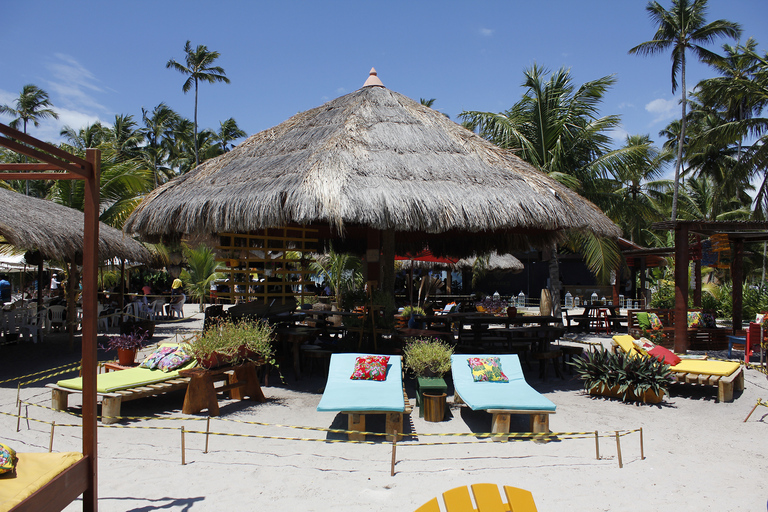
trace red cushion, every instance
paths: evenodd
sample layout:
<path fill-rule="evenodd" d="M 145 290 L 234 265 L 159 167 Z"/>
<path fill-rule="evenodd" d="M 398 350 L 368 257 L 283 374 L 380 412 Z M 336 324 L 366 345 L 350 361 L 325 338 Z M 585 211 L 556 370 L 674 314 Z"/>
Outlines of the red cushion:
<path fill-rule="evenodd" d="M 650 355 L 671 366 L 675 366 L 681 362 L 680 358 L 672 352 L 666 348 L 659 345 L 657 345 L 647 353 Z"/>

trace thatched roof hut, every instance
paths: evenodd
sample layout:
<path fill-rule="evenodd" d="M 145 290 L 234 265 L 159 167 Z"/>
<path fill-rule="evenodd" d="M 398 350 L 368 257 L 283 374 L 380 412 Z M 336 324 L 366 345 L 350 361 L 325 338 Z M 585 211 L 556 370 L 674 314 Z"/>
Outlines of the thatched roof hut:
<path fill-rule="evenodd" d="M 475 264 L 477 257 L 473 257 L 436 261 L 431 261 L 428 259 L 405 259 L 402 257 L 398 257 L 401 268 L 408 269 L 412 267 L 421 269 L 436 268 L 448 269 L 452 271 L 467 269 L 471 269 Z M 505 254 L 501 255 L 495 252 L 488 254 L 484 267 L 485 271 L 520 273 L 524 268 L 524 264 L 514 256 L 510 254 Z"/>
<path fill-rule="evenodd" d="M 77 262 L 82 261 L 84 213 L 52 202 L 23 195 L 0 187 L 0 204 L 3 204 L 3 212 L 0 216 L 0 236 L 8 243 L 19 249 L 38 250 L 44 259 L 60 261 Z M 140 243 L 116 229 L 101 223 L 99 229 L 99 260 L 105 260 L 115 257 L 138 262 L 152 262 L 152 254 Z"/>
<path fill-rule="evenodd" d="M 601 236 L 618 237 L 619 229 L 594 205 L 517 158 L 433 110 L 382 86 L 374 71 L 363 88 L 295 116 L 277 126 L 255 134 L 229 152 L 207 162 L 151 192 L 129 218 L 123 229 L 150 239 L 198 233 L 243 232 L 292 224 L 327 226 L 327 236 L 354 238 L 361 228 L 395 231 L 398 251 L 429 246 L 433 253 L 466 256 L 495 249 L 503 252 L 534 247 L 549 247 L 570 230 L 593 232 Z"/>

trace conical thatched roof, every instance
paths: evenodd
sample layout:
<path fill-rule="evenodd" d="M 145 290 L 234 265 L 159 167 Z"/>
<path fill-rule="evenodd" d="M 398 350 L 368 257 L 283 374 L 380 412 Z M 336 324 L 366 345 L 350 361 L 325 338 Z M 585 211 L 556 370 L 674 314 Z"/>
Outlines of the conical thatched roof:
<path fill-rule="evenodd" d="M 0 235 L 8 243 L 20 249 L 39 250 L 44 259 L 73 262 L 82 260 L 84 216 L 82 212 L 52 202 L 23 195 L 0 187 L 0 202 L 3 206 L 3 212 L 0 216 Z M 151 253 L 142 245 L 120 231 L 100 222 L 99 231 L 99 259 L 104 260 L 114 257 L 140 262 L 149 262 L 152 258 Z"/>
<path fill-rule="evenodd" d="M 468 247 L 479 250 L 497 248 L 504 253 L 516 248 L 545 247 L 562 238 L 564 230 L 591 231 L 602 236 L 619 236 L 619 229 L 595 206 L 508 152 L 501 149 L 435 111 L 382 86 L 368 86 L 293 117 L 275 127 L 253 135 L 230 152 L 209 161 L 153 191 L 132 214 L 123 229 L 149 238 L 195 233 L 243 232 L 292 224 L 329 225 L 335 234 L 343 234 L 355 226 L 397 231 L 398 242 L 418 233 L 414 242 L 427 243 L 436 254 L 468 255 Z"/>

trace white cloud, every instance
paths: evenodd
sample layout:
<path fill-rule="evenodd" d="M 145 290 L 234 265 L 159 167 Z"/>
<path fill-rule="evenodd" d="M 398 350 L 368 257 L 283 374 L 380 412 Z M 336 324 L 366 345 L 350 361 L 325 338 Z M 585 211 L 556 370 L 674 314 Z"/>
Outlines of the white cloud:
<path fill-rule="evenodd" d="M 484 28 L 480 28 L 479 31 L 480 35 L 484 37 L 492 37 L 495 31 L 494 29 Z"/>
<path fill-rule="evenodd" d="M 618 105 L 619 110 L 621 110 L 630 109 L 635 107 L 633 103 L 625 102 L 623 102 Z"/>
<path fill-rule="evenodd" d="M 72 57 L 65 54 L 58 53 L 54 55 L 56 60 L 49 62 L 46 66 L 54 78 L 48 81 L 47 87 L 52 95 L 57 96 L 57 103 L 60 107 L 77 110 L 108 112 L 106 108 L 97 101 L 96 95 L 104 92 L 98 83 L 98 79 L 88 70 Z"/>
<path fill-rule="evenodd" d="M 616 147 L 620 147 L 624 145 L 629 134 L 623 125 L 621 125 L 609 131 L 609 135 L 613 140 Z"/>
<path fill-rule="evenodd" d="M 645 105 L 645 110 L 655 116 L 653 122 L 654 123 L 674 118 L 677 114 L 677 101 L 658 98 Z"/>

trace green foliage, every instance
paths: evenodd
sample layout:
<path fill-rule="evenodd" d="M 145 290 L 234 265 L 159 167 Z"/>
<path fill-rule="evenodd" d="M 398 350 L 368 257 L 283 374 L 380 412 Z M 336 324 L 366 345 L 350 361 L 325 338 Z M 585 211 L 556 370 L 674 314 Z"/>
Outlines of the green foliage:
<path fill-rule="evenodd" d="M 115 288 L 119 286 L 121 278 L 121 273 L 117 270 L 110 271 L 104 271 L 99 273 L 99 281 L 101 284 L 99 288 L 103 290 Z"/>
<path fill-rule="evenodd" d="M 340 305 L 348 303 L 344 300 L 344 295 L 360 288 L 362 284 L 363 277 L 360 271 L 361 263 L 360 259 L 344 253 L 336 253 L 331 246 L 327 254 L 317 256 L 315 260 L 311 262 L 309 268 L 313 271 L 323 276 L 328 283 L 336 299 L 336 303 Z M 363 301 L 366 299 L 363 294 Z"/>
<path fill-rule="evenodd" d="M 263 359 L 268 363 L 275 365 L 275 352 L 272 344 L 273 336 L 272 327 L 265 321 L 249 321 L 236 322 L 226 321 L 218 322 L 204 332 L 197 334 L 187 341 L 190 351 L 198 360 L 202 360 L 214 353 L 224 356 L 229 363 L 236 364 L 249 359 Z"/>
<path fill-rule="evenodd" d="M 409 318 L 414 315 L 418 315 L 422 316 L 426 315 L 425 311 L 421 307 L 408 305 L 404 307 L 401 313 L 402 318 Z"/>
<path fill-rule="evenodd" d="M 762 288 L 755 288 L 747 285 L 743 290 L 743 309 L 742 320 L 754 321 L 756 315 L 768 311 L 768 289 Z"/>
<path fill-rule="evenodd" d="M 674 309 L 675 305 L 675 294 L 674 285 L 666 281 L 659 281 L 658 291 L 652 296 L 649 307 L 660 309 Z"/>
<path fill-rule="evenodd" d="M 453 349 L 449 344 L 442 340 L 435 338 L 408 338 L 403 352 L 405 369 L 407 369 L 417 377 L 432 376 L 436 376 L 441 377 L 451 369 L 451 357 L 453 354 Z"/>
<path fill-rule="evenodd" d="M 639 396 L 648 391 L 658 393 L 662 391 L 667 392 L 671 374 L 669 366 L 652 357 L 642 357 L 626 355 L 622 352 L 612 353 L 603 348 L 589 352 L 570 363 L 575 369 L 578 377 L 584 381 L 584 388 L 587 392 L 604 390 L 617 387 L 624 401 L 629 397 L 630 391 Z"/>
<path fill-rule="evenodd" d="M 185 289 L 192 298 L 200 303 L 200 311 L 203 311 L 203 303 L 210 290 L 211 283 L 217 279 L 222 278 L 222 274 L 216 272 L 217 264 L 215 255 L 211 249 L 203 245 L 193 248 L 185 248 L 184 253 L 187 263 L 188 269 L 183 270 L 181 277 L 186 284 Z"/>

